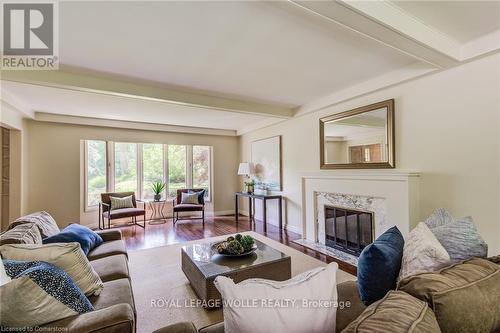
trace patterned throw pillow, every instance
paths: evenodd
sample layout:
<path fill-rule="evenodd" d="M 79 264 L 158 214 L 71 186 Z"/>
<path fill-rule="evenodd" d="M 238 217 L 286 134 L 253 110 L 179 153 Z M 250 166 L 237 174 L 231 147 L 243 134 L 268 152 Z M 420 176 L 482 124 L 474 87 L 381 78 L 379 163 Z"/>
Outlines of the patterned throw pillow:
<path fill-rule="evenodd" d="M 476 228 L 471 217 L 465 217 L 463 219 L 431 229 L 433 233 L 449 254 L 452 261 L 456 262 L 472 258 L 472 257 L 487 258 L 488 248 L 487 244 L 483 239 Z"/>
<path fill-rule="evenodd" d="M 119 197 L 112 197 L 111 195 L 110 199 L 111 203 L 111 210 L 127 208 L 134 208 L 132 197 L 133 196 Z"/>
<path fill-rule="evenodd" d="M 467 217 L 457 220 L 444 208 L 439 208 L 424 222 L 431 230 L 441 244 L 449 254 L 452 261 L 456 262 L 468 259 L 472 257 L 486 258 L 488 250 L 487 244 L 482 238 L 474 224 L 472 217 Z"/>
<path fill-rule="evenodd" d="M 424 222 L 430 229 L 450 223 L 454 222 L 455 218 L 451 215 L 451 213 L 444 208 L 437 208 Z"/>
<path fill-rule="evenodd" d="M 38 244 L 42 243 L 42 238 L 38 226 L 34 223 L 23 223 L 16 226 L 0 234 L 0 245 L 9 244 Z"/>
<path fill-rule="evenodd" d="M 409 234 L 405 241 L 400 273 L 399 272 L 398 282 L 409 276 L 425 272 L 434 272 L 450 264 L 450 256 L 431 231 L 426 224 L 421 222 Z"/>
<path fill-rule="evenodd" d="M 65 271 L 46 262 L 34 261 L 25 261 L 3 260 L 7 274 L 12 280 L 8 283 L 0 287 L 0 292 L 2 303 L 0 309 L 1 327 L 32 327 L 79 314 L 94 311 L 93 306 Z"/>
<path fill-rule="evenodd" d="M 33 213 L 16 219 L 13 223 L 9 225 L 8 229 L 10 230 L 17 226 L 21 224 L 30 223 L 35 223 L 39 229 L 42 239 L 57 234 L 60 230 L 56 222 L 50 214 L 44 211 Z"/>
<path fill-rule="evenodd" d="M 199 204 L 198 192 L 197 194 L 196 192 L 190 193 L 183 193 L 185 192 L 181 193 L 181 204 Z"/>
<path fill-rule="evenodd" d="M 79 243 L 74 242 L 72 243 L 36 244 L 12 244 L 0 246 L 0 253 L 3 259 L 7 259 L 23 261 L 44 261 L 54 265 L 64 270 L 72 279 L 85 295 L 99 295 L 104 286 L 102 281 L 91 265 L 81 249 Z"/>

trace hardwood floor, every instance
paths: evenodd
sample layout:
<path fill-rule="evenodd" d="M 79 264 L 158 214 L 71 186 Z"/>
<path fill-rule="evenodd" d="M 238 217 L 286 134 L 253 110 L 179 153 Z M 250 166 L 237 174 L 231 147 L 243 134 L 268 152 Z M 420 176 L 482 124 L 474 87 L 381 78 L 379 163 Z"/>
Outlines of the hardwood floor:
<path fill-rule="evenodd" d="M 160 224 L 151 224 L 147 223 L 146 229 L 133 225 L 120 228 L 126 243 L 128 250 L 138 250 L 195 240 L 252 230 L 253 231 L 286 245 L 324 262 L 329 263 L 335 260 L 341 269 L 352 274 L 356 275 L 356 268 L 353 266 L 292 242 L 292 241 L 300 238 L 300 235 L 290 231 L 284 230 L 282 232 L 275 226 L 267 224 L 267 232 L 264 232 L 262 222 L 256 221 L 250 225 L 247 217 L 243 216 L 239 218 L 239 223 L 236 224 L 234 216 L 228 216 L 206 217 L 204 227 L 200 220 L 179 220 L 174 226 L 171 219 L 168 219 L 166 223 Z"/>

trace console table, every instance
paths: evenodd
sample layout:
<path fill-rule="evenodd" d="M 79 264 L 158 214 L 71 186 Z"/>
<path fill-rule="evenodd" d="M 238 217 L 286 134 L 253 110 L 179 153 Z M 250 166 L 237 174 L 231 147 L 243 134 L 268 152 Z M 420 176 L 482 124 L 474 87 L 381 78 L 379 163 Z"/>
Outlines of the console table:
<path fill-rule="evenodd" d="M 250 223 L 254 217 L 254 213 L 252 208 L 254 200 L 258 199 L 262 200 L 263 204 L 263 221 L 264 231 L 267 231 L 267 200 L 278 200 L 279 229 L 282 229 L 282 195 L 263 195 L 244 192 L 235 192 L 235 217 L 236 223 L 238 223 L 239 208 L 238 210 L 239 203 L 239 197 L 248 197 L 249 201 L 249 217 Z"/>

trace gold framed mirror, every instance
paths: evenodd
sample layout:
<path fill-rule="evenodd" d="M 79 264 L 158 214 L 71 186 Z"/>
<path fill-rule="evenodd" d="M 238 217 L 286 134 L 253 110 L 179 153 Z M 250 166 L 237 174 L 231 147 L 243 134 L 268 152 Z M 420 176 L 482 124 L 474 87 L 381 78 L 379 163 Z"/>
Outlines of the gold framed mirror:
<path fill-rule="evenodd" d="M 394 104 L 394 98 L 344 112 L 321 118 L 320 123 L 320 169 L 370 169 L 395 168 Z"/>

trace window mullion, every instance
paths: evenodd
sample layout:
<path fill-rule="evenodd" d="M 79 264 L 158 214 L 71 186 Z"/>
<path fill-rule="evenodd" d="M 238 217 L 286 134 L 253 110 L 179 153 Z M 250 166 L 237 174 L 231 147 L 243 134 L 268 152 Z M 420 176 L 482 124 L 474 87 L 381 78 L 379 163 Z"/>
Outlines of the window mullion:
<path fill-rule="evenodd" d="M 191 145 L 187 145 L 186 148 L 186 187 L 189 188 L 193 188 L 193 146 Z"/>
<path fill-rule="evenodd" d="M 164 173 L 163 177 L 163 181 L 165 184 L 165 198 L 168 198 L 169 196 L 169 178 L 168 155 L 168 146 L 169 145 L 165 144 L 163 146 L 163 173 Z"/>
<path fill-rule="evenodd" d="M 142 143 L 138 143 L 137 145 L 136 143 L 136 147 L 137 179 L 137 196 L 139 199 L 143 199 L 143 149 L 143 145 Z"/>
<path fill-rule="evenodd" d="M 115 182 L 114 178 L 115 174 L 115 159 L 114 142 L 112 141 L 106 141 L 106 150 L 107 172 L 107 191 L 109 192 L 114 192 Z"/>

